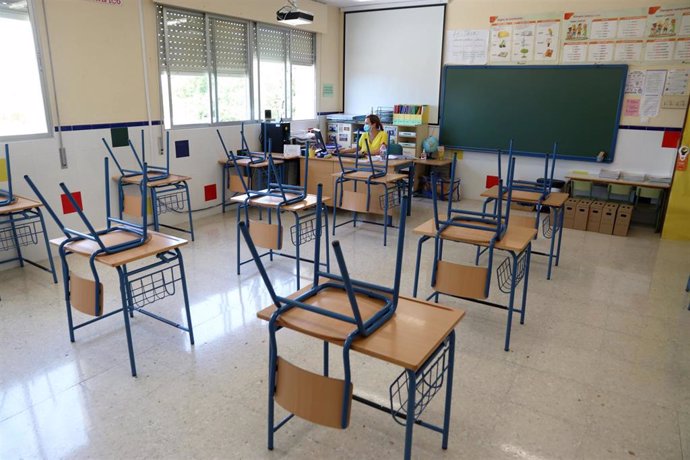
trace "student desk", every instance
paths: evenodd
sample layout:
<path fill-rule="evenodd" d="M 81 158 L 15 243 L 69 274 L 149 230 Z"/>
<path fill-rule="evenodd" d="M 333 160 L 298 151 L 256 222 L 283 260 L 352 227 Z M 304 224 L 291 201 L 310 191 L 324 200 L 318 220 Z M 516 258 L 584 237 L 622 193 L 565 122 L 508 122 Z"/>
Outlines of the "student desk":
<path fill-rule="evenodd" d="M 671 183 L 664 183 L 648 181 L 634 181 L 622 179 L 616 179 L 602 178 L 597 176 L 585 174 L 570 174 L 565 176 L 565 179 L 572 180 L 592 182 L 592 183 L 606 186 L 610 184 L 625 185 L 636 187 L 641 187 L 662 190 L 663 197 L 661 199 L 660 208 L 656 228 L 657 232 L 661 231 L 661 228 L 668 203 L 669 193 L 666 192 L 671 188 Z M 568 184 L 570 187 L 570 182 Z"/>
<path fill-rule="evenodd" d="M 547 256 L 548 258 L 547 280 L 551 280 L 552 269 L 555 257 L 555 266 L 559 265 L 562 238 L 564 214 L 564 207 L 565 203 L 569 197 L 568 193 L 552 192 L 543 200 L 537 210 L 535 218 L 511 215 L 509 225 L 520 225 L 528 227 L 533 227 L 538 230 L 540 215 L 540 209 L 543 207 L 548 207 L 553 211 L 544 220 L 542 228 L 542 233 L 544 237 L 551 240 L 549 252 L 548 253 L 532 251 L 533 254 Z M 531 192 L 519 190 L 512 191 L 512 202 L 539 205 L 541 194 L 537 192 Z M 498 186 L 493 186 L 481 194 L 482 197 L 486 198 L 485 205 L 492 201 L 496 200 L 498 193 Z"/>
<path fill-rule="evenodd" d="M 187 182 L 192 177 L 172 174 L 168 174 L 168 178 L 146 182 L 151 194 L 151 201 L 154 229 L 159 232 L 160 226 L 190 234 L 194 242 L 194 233 L 191 204 Z M 133 216 L 140 216 L 141 211 L 139 198 L 128 197 L 124 192 L 125 187 L 132 185 L 139 187 L 144 176 L 140 175 L 127 176 L 113 177 L 118 183 L 119 209 L 119 215 L 121 219 L 123 213 Z M 171 212 L 179 213 L 187 207 L 189 230 L 161 223 L 159 218 L 160 214 Z M 149 172 L 148 177 L 154 177 L 161 174 L 157 172 Z"/>
<path fill-rule="evenodd" d="M 302 258 L 300 254 L 300 246 L 316 238 L 316 216 L 315 209 L 317 205 L 317 199 L 315 195 L 308 194 L 304 200 L 293 204 L 281 205 L 282 199 L 274 196 L 263 196 L 247 200 L 247 194 L 233 196 L 230 201 L 244 207 L 246 201 L 247 206 L 269 211 L 268 224 L 256 220 L 249 225 L 250 232 L 255 243 L 260 247 L 269 248 L 268 252 L 260 255 L 262 257 L 268 255 L 271 261 L 274 255 L 295 259 L 296 268 L 297 288 L 300 289 L 300 261 L 313 262 L 313 260 Z M 277 225 L 271 224 L 271 211 L 292 213 L 296 223 L 291 228 L 291 239 L 295 247 L 295 256 L 278 251 L 282 250 L 282 224 Z M 320 263 L 328 269 L 330 265 L 328 225 L 328 214 L 325 203 L 331 198 L 322 196 L 324 227 L 326 242 L 326 263 Z M 240 244 L 241 238 L 239 224 L 242 214 L 239 208 L 237 214 L 237 274 L 240 275 L 240 266 L 253 261 L 253 258 L 241 261 Z M 287 194 L 289 199 L 295 194 Z"/>
<path fill-rule="evenodd" d="M 384 246 L 387 246 L 387 230 L 390 225 L 391 209 L 400 205 L 400 186 L 405 179 L 410 177 L 406 174 L 388 173 L 384 176 L 371 179 L 372 171 L 358 171 L 347 173 L 334 173 L 333 178 L 338 179 L 342 178 L 339 193 L 337 181 L 334 188 L 333 217 L 333 235 L 337 227 L 351 223 L 356 227 L 358 221 L 375 225 L 384 225 Z M 354 212 L 351 220 L 336 225 L 337 208 Z M 383 215 L 383 224 L 358 218 L 358 214 L 366 214 L 368 213 Z M 384 195 L 373 196 L 371 185 L 383 187 Z M 409 216 L 411 206 L 411 195 L 408 187 L 407 202 L 407 212 Z M 357 187 L 358 183 L 368 188 L 366 193 L 358 192 Z M 346 190 L 344 185 L 348 182 L 353 182 L 352 190 Z"/>
<path fill-rule="evenodd" d="M 55 284 L 57 281 L 56 271 L 41 210 L 41 203 L 15 195 L 16 201 L 4 206 L 0 206 L 0 250 L 5 251 L 16 250 L 17 256 L 0 261 L 0 263 L 18 261 L 23 268 L 25 262 L 51 273 Z M 49 267 L 47 267 L 25 258 L 22 253 L 22 247 L 32 244 L 39 244 L 39 237 L 42 233 L 45 244 Z"/>
<path fill-rule="evenodd" d="M 60 248 L 70 341 L 75 342 L 74 331 L 80 328 L 115 314 L 122 312 L 124 321 L 132 376 L 136 376 L 136 368 L 130 322 L 136 311 L 187 332 L 190 338 L 190 343 L 194 346 L 194 340 L 183 259 L 179 248 L 187 243 L 186 240 L 152 231 L 148 231 L 148 239 L 143 245 L 116 253 L 92 256 L 99 248 L 97 243 L 87 239 L 70 242 L 64 237 L 49 241 Z M 90 259 L 91 265 L 96 263 L 115 268 L 119 277 L 121 301 L 121 308 L 76 325 L 73 323 L 72 308 L 94 316 L 95 286 L 96 281 L 84 278 L 70 271 L 67 258 L 71 254 L 77 254 Z M 187 325 L 186 327 L 144 309 L 144 307 L 158 300 L 174 295 L 177 281 L 181 284 L 185 305 Z M 112 232 L 102 236 L 103 244 L 110 246 L 135 239 L 130 232 Z M 155 260 L 149 260 L 145 265 L 137 264 L 137 268 L 130 270 L 126 265 L 136 262 L 141 262 L 155 256 Z M 103 289 L 101 284 L 99 303 L 103 305 Z"/>
<path fill-rule="evenodd" d="M 442 434 L 442 448 L 446 449 L 448 444 L 455 349 L 455 327 L 465 315 L 464 311 L 406 297 L 400 296 L 396 312 L 392 318 L 369 336 L 356 338 L 352 344 L 351 349 L 371 357 L 403 367 L 404 371 L 390 388 L 391 408 L 355 395 L 354 400 L 391 414 L 398 423 L 405 425 L 405 438 L 404 459 L 411 459 L 413 426 L 417 424 Z M 291 329 L 324 342 L 324 375 L 328 375 L 328 343 L 342 346 L 353 325 L 299 308 L 293 308 L 280 315 L 277 325 Z M 446 380 L 445 405 L 442 428 L 419 419 L 421 413 L 443 384 L 444 372 Z M 345 292 L 329 288 L 310 299 L 311 303 L 336 311 L 342 306 L 346 309 L 349 304 Z M 257 316 L 268 322 L 275 310 L 275 305 L 259 311 Z M 273 414 L 269 413 L 269 449 L 272 448 L 273 432 L 277 430 L 270 423 Z M 309 287 L 290 296 L 294 298 Z M 291 415 L 277 427 L 289 419 Z"/>
<path fill-rule="evenodd" d="M 505 284 L 510 283 L 508 287 L 509 301 L 507 306 L 475 298 L 458 296 L 450 292 L 439 292 L 470 301 L 506 310 L 508 311 L 505 340 L 505 351 L 509 351 L 513 312 L 520 312 L 520 323 L 524 325 L 527 296 L 532 238 L 536 237 L 537 229 L 510 225 L 501 240 L 495 243 L 494 248 L 508 252 L 511 257 L 511 264 L 508 266 L 508 259 L 498 267 L 497 271 L 503 273 L 504 280 L 499 273 L 499 281 L 501 290 L 506 292 Z M 442 240 L 464 243 L 487 248 L 494 232 L 450 226 L 446 228 L 440 235 Z M 434 220 L 430 219 L 414 229 L 414 233 L 421 235 L 418 244 L 414 276 L 413 297 L 417 296 L 418 285 L 422 247 L 425 242 L 437 236 Z M 465 287 L 473 288 L 470 284 L 479 281 L 463 277 L 463 273 L 450 273 L 451 283 L 465 283 Z M 516 290 L 521 280 L 524 280 L 521 305 L 520 309 L 516 309 L 514 305 Z M 477 288 L 477 294 L 484 289 L 482 285 L 481 289 Z M 437 301 L 439 291 L 435 291 Z M 441 281 L 437 279 L 437 286 Z"/>
<path fill-rule="evenodd" d="M 309 193 L 315 194 L 317 186 L 320 182 L 323 186 L 323 195 L 334 196 L 334 187 L 335 179 L 341 171 L 340 165 L 337 157 L 333 156 L 329 158 L 309 158 L 309 176 L 307 180 L 307 189 Z M 408 167 L 408 170 L 403 174 L 406 176 L 408 197 L 412 195 L 414 180 L 414 159 L 389 159 L 388 164 L 388 173 L 397 173 L 402 169 Z M 304 186 L 304 168 L 305 162 L 304 157 L 300 157 L 300 183 Z M 355 164 L 355 158 L 347 157 L 342 157 L 343 164 L 347 167 Z M 360 157 L 359 162 L 364 166 L 368 165 L 368 159 L 365 157 Z M 381 166 L 385 164 L 385 161 L 375 161 L 374 166 Z M 411 207 L 408 207 L 408 216 L 411 212 Z"/>
<path fill-rule="evenodd" d="M 222 212 L 224 213 L 227 207 L 231 206 L 234 202 L 227 203 L 227 192 L 229 191 L 234 194 L 246 192 L 238 176 L 231 173 L 231 169 L 235 167 L 231 160 L 218 160 L 218 164 L 222 166 L 222 190 L 221 194 L 222 202 Z M 253 175 L 252 170 L 268 168 L 268 160 L 252 163 L 248 158 L 242 158 L 237 160 L 237 165 L 245 170 L 243 174 L 247 179 L 247 185 L 250 189 L 253 188 L 252 179 Z M 281 154 L 271 154 L 273 161 L 276 166 L 282 166 L 284 162 L 284 156 Z"/>
<path fill-rule="evenodd" d="M 420 179 L 425 173 L 424 171 L 429 167 L 434 167 L 438 168 L 451 166 L 452 159 L 424 159 L 418 158 L 414 160 L 415 166 L 415 175 L 414 180 L 415 184 L 420 184 Z M 418 164 L 424 167 L 422 168 L 417 168 Z M 414 192 L 421 192 L 418 188 Z"/>

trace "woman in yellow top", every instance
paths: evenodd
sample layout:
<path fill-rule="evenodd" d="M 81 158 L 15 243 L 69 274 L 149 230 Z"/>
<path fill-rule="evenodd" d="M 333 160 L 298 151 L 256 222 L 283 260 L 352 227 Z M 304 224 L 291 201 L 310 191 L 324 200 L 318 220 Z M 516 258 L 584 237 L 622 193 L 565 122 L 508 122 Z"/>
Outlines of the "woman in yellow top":
<path fill-rule="evenodd" d="M 359 140 L 359 150 L 366 154 L 367 150 L 365 142 L 368 141 L 369 147 L 369 152 L 373 155 L 378 155 L 382 145 L 386 145 L 387 148 L 388 137 L 387 133 L 383 130 L 383 126 L 378 116 L 373 114 L 371 114 L 365 118 L 364 131 Z M 353 153 L 358 149 L 354 148 L 341 149 L 342 153 Z"/>

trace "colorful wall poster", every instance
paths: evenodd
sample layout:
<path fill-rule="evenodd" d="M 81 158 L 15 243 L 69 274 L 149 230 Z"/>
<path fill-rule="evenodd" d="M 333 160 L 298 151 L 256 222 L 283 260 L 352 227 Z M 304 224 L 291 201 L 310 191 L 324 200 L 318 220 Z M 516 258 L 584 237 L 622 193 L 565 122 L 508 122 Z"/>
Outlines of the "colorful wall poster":
<path fill-rule="evenodd" d="M 644 39 L 647 20 L 647 15 L 639 15 L 625 15 L 619 18 L 618 22 L 617 35 L 617 39 Z"/>
<path fill-rule="evenodd" d="M 690 32 L 685 27 L 686 13 L 690 13 L 690 7 L 669 7 L 653 6 L 648 9 L 647 31 L 646 35 L 650 38 L 671 38 L 680 35 L 690 35 Z M 680 34 L 681 30 L 684 34 Z"/>
<path fill-rule="evenodd" d="M 673 60 L 678 61 L 686 62 L 690 62 L 690 37 L 688 38 L 677 38 L 675 44 L 675 48 Z"/>
<path fill-rule="evenodd" d="M 536 61 L 558 62 L 558 57 L 560 26 L 560 13 L 547 13 L 537 15 L 506 17 L 490 16 L 489 60 L 493 63 L 514 63 L 518 64 Z"/>
<path fill-rule="evenodd" d="M 672 61 L 674 54 L 674 49 L 675 39 L 651 39 L 646 42 L 644 57 L 644 60 L 652 62 L 665 61 Z"/>
<path fill-rule="evenodd" d="M 645 70 L 630 70 L 627 75 L 625 87 L 625 94 L 630 94 L 641 95 L 643 92 L 644 83 L 645 79 Z"/>
<path fill-rule="evenodd" d="M 644 42 L 643 40 L 623 40 L 615 42 L 614 55 L 614 61 L 623 62 L 634 62 L 642 60 L 642 54 Z"/>
<path fill-rule="evenodd" d="M 539 20 L 536 25 L 534 59 L 538 61 L 546 61 L 557 62 L 559 56 L 558 52 L 559 48 L 560 24 L 560 21 L 556 20 Z"/>

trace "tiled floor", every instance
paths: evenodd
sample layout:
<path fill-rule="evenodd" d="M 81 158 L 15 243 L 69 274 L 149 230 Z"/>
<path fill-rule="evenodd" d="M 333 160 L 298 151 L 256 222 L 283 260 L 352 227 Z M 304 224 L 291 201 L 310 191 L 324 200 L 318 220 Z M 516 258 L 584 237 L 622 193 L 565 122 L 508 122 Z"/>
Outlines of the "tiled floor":
<path fill-rule="evenodd" d="M 69 343 L 61 285 L 51 285 L 47 275 L 31 267 L 0 272 L 0 458 L 401 458 L 404 430 L 387 415 L 354 403 L 350 428 L 344 431 L 323 428 L 295 419 L 277 434 L 275 452 L 266 450 L 267 331 L 254 314 L 270 302 L 253 265 L 246 265 L 241 276 L 235 274 L 235 211 L 196 221 L 197 241 L 184 248 L 197 346 L 190 347 L 186 334 L 138 314 L 132 323 L 139 378 L 130 377 L 123 326 L 119 315 L 78 331 L 76 344 Z M 565 230 L 561 265 L 546 282 L 546 258 L 533 256 L 526 325 L 514 324 L 511 352 L 502 351 L 506 312 L 443 297 L 442 302 L 468 311 L 458 330 L 458 350 L 449 451 L 441 451 L 439 434 L 416 428 L 413 453 L 414 458 L 523 459 L 690 458 L 690 313 L 684 288 L 690 269 L 690 243 L 662 241 L 647 228 L 634 228 L 628 238 Z M 382 246 L 381 227 L 338 228 L 353 276 L 384 283 L 392 281 L 395 235 L 386 249 Z M 356 354 L 354 373 L 355 391 L 387 403 L 388 386 L 401 370 Z M 285 330 L 279 336 L 281 353 L 304 365 L 319 366 L 321 346 L 316 342 Z M 295 290 L 294 262 L 284 259 L 267 264 L 280 294 Z M 417 237 L 407 232 L 402 293 L 410 295 Z M 113 271 L 101 270 L 106 288 L 106 303 L 117 304 L 119 296 Z M 429 201 L 416 200 L 408 230 L 430 217 Z M 178 295 L 153 308 L 183 321 Z M 473 252 L 468 246 L 447 245 L 447 258 L 470 262 Z M 424 254 L 422 294 L 429 294 L 430 245 Z M 442 415 L 441 401 L 434 401 L 423 417 L 432 420 Z M 303 277 L 307 283 L 311 269 L 304 263 Z M 494 287 L 492 299 L 505 300 Z M 535 247 L 545 249 L 547 242 L 539 239 Z"/>

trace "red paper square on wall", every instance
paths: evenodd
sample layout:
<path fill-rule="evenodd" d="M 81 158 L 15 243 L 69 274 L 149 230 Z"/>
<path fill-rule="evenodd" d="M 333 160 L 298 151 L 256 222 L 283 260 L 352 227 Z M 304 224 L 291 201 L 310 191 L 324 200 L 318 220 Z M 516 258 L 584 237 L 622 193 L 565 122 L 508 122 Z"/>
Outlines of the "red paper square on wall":
<path fill-rule="evenodd" d="M 76 212 L 76 210 L 68 198 L 66 194 L 61 194 L 61 199 L 63 214 L 68 214 Z M 83 208 L 81 192 L 77 191 L 78 192 L 72 192 L 72 196 L 73 196 L 78 205 L 80 210 L 83 210 Z"/>
<path fill-rule="evenodd" d="M 485 187 L 488 188 L 498 185 L 499 181 L 499 180 L 498 176 L 494 176 L 488 175 L 486 178 Z"/>
<path fill-rule="evenodd" d="M 217 189 L 216 184 L 210 184 L 204 186 L 204 191 L 205 201 L 209 201 L 217 199 Z"/>
<path fill-rule="evenodd" d="M 682 131 L 664 131 L 662 143 L 662 148 L 673 148 L 675 149 L 679 147 Z"/>

